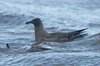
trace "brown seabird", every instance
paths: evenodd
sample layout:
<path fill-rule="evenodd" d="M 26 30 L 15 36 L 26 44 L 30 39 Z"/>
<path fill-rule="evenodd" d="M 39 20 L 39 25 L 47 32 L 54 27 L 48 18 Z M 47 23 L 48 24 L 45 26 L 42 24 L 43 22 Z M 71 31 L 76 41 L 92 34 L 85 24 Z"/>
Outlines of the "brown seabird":
<path fill-rule="evenodd" d="M 78 30 L 66 33 L 49 33 L 45 30 L 41 19 L 40 18 L 36 18 L 28 22 L 26 22 L 26 24 L 30 24 L 30 23 L 34 25 L 35 27 L 35 45 L 38 45 L 43 42 L 65 42 L 73 40 L 77 38 L 78 38 L 82 37 L 87 34 L 82 34 L 84 33 L 82 32 L 88 28 L 84 29 Z"/>
<path fill-rule="evenodd" d="M 42 21 L 40 18 L 36 18 L 28 22 L 26 22 L 26 24 L 30 24 L 30 23 L 34 25 L 35 27 L 35 45 L 37 45 L 43 42 L 65 42 L 73 40 L 77 38 L 83 37 L 83 36 L 87 34 L 83 34 L 83 31 L 87 29 L 88 28 L 84 29 L 78 30 L 66 33 L 49 33 L 44 29 Z"/>

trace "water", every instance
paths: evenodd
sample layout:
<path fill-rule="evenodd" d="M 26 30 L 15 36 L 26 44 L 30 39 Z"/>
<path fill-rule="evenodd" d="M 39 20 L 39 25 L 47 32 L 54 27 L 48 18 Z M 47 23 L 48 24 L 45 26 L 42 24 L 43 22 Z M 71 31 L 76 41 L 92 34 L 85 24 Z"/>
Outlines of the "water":
<path fill-rule="evenodd" d="M 72 30 L 87 28 L 89 29 L 86 31 L 89 35 L 90 36 L 100 32 L 100 17 L 99 19 L 100 13 L 100 5 L 99 0 L 57 0 L 33 0 L 19 0 L 21 1 L 15 0 L 0 0 L 0 46 L 1 48 L 5 48 L 6 43 L 10 43 L 9 44 L 11 48 L 10 50 L 5 50 L 7 49 L 0 50 L 0 66 L 40 66 L 38 65 L 45 66 L 59 66 L 57 65 L 66 66 L 99 66 L 100 64 L 100 53 L 99 51 L 100 47 L 99 43 L 100 44 L 99 40 L 100 37 L 88 38 L 86 39 L 85 37 L 84 39 L 71 42 L 63 43 L 48 43 L 46 46 L 51 48 L 51 50 L 39 52 L 32 52 L 34 53 L 26 52 L 26 51 L 34 41 L 34 29 L 33 25 L 26 25 L 25 23 L 30 20 L 37 17 L 41 18 L 45 27 L 45 29 L 49 32 L 66 32 Z"/>

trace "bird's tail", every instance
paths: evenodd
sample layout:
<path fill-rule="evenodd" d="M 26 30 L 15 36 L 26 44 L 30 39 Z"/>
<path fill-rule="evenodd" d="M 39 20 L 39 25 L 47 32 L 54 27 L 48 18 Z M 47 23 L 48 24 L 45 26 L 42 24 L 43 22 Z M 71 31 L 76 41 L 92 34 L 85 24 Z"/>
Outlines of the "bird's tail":
<path fill-rule="evenodd" d="M 87 28 L 79 30 L 77 30 L 70 33 L 73 35 L 78 35 L 84 33 L 84 30 L 89 29 Z"/>
<path fill-rule="evenodd" d="M 83 37 L 87 35 L 87 33 L 84 33 L 84 30 L 88 29 L 86 27 L 85 29 L 77 30 L 69 33 L 69 37 L 71 40 L 74 39 Z"/>
<path fill-rule="evenodd" d="M 9 50 L 10 48 L 9 44 L 6 44 L 6 46 Z"/>

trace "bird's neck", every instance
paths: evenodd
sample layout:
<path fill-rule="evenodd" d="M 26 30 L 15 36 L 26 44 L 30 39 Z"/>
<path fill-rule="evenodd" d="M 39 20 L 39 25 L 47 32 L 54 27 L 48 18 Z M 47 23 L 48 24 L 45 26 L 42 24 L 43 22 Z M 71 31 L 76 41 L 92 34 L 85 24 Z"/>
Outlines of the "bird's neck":
<path fill-rule="evenodd" d="M 35 26 L 35 40 L 37 41 L 43 39 L 43 38 L 47 33 L 44 28 L 43 25 L 39 25 L 41 26 Z"/>

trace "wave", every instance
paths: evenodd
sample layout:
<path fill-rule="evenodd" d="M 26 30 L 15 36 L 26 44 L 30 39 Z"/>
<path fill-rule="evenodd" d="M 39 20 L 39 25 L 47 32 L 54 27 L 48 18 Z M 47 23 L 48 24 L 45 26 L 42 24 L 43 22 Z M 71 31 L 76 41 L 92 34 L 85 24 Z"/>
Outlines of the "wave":
<path fill-rule="evenodd" d="M 0 3 L 0 13 L 6 14 L 17 15 L 22 15 L 33 16 L 35 14 L 36 17 L 37 13 L 41 15 L 42 14 L 50 14 L 48 13 L 53 14 L 55 13 L 49 13 L 51 12 L 60 11 L 64 12 L 62 11 L 71 11 L 76 10 L 74 11 L 79 10 L 77 11 L 82 10 L 80 11 L 85 10 L 87 11 L 92 10 L 98 12 L 100 11 L 99 6 L 100 8 L 100 5 L 99 0 L 95 0 L 89 1 L 91 0 L 86 0 L 82 1 L 84 0 L 76 1 L 78 0 L 73 1 L 65 0 L 59 1 L 61 0 L 56 1 L 50 0 L 45 0 L 44 2 L 41 0 L 40 0 L 37 2 L 36 0 L 32 0 L 28 1 L 29 0 L 20 0 L 22 1 L 13 0 L 15 1 L 11 0 L 9 1 L 5 0 L 1 0 Z"/>

